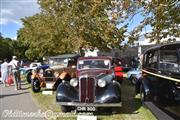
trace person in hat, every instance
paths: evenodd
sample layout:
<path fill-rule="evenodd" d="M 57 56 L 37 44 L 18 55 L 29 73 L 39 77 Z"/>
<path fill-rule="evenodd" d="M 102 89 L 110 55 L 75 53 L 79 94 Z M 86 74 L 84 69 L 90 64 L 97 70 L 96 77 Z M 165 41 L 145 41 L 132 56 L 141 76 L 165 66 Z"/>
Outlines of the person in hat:
<path fill-rule="evenodd" d="M 3 63 L 1 65 L 1 71 L 2 81 L 4 85 L 5 88 L 6 85 L 6 81 L 8 78 L 8 63 L 6 58 L 5 58 Z"/>
<path fill-rule="evenodd" d="M 15 83 L 15 90 L 21 89 L 21 85 L 20 74 L 20 70 L 19 72 L 20 65 L 19 61 L 18 61 L 16 56 L 13 56 L 11 62 L 8 64 L 11 66 L 11 70 L 13 77 L 13 79 Z"/>

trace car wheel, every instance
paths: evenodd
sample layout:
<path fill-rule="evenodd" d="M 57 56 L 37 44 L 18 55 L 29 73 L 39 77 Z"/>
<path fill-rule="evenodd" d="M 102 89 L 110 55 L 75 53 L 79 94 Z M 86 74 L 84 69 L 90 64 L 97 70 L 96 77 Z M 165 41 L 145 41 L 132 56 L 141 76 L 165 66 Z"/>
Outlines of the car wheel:
<path fill-rule="evenodd" d="M 33 92 L 39 92 L 41 88 L 40 85 L 40 81 L 36 78 L 34 79 L 32 79 L 32 88 Z"/>
<path fill-rule="evenodd" d="M 31 83 L 31 80 L 32 72 L 28 72 L 26 78 L 28 83 Z"/>
<path fill-rule="evenodd" d="M 151 100 L 149 99 L 149 95 L 146 94 L 145 90 L 143 85 L 141 83 L 140 90 L 140 99 L 142 104 L 144 105 L 144 102 Z"/>
<path fill-rule="evenodd" d="M 137 80 L 137 78 L 133 76 L 131 76 L 130 79 L 131 82 L 134 86 L 136 84 Z"/>
<path fill-rule="evenodd" d="M 71 107 L 67 106 L 61 106 L 61 108 L 62 112 L 68 113 L 66 112 L 71 112 Z"/>

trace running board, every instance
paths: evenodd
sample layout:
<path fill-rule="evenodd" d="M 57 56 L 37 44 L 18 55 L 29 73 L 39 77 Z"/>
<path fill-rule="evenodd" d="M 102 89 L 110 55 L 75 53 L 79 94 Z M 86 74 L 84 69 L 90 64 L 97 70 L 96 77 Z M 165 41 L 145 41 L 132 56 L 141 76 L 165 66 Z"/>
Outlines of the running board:
<path fill-rule="evenodd" d="M 158 120 L 174 120 L 174 119 L 164 112 L 151 102 L 144 102 L 144 103 L 148 108 L 155 116 Z"/>

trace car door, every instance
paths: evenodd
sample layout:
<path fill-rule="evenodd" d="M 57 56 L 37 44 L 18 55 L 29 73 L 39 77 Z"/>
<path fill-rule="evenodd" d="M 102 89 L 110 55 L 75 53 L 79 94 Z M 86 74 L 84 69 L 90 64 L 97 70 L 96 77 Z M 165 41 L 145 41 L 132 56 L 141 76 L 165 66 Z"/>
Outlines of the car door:
<path fill-rule="evenodd" d="M 159 51 L 158 49 L 155 49 L 151 50 L 147 52 L 144 54 L 143 63 L 143 73 L 144 83 L 145 81 L 144 85 L 148 86 L 146 87 L 150 89 L 152 94 L 153 94 L 157 91 L 157 87 L 159 82 L 159 80 L 157 76 L 154 74 L 158 74 L 159 62 Z"/>

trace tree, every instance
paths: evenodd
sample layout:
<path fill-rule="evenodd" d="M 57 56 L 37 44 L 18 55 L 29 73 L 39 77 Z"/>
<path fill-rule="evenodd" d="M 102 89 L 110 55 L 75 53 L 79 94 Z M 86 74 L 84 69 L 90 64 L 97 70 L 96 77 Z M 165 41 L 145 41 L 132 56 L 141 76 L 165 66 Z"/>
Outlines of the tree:
<path fill-rule="evenodd" d="M 33 16 L 22 19 L 24 27 L 18 31 L 19 37 L 19 41 L 25 46 L 29 48 L 25 53 L 28 57 L 32 59 L 36 58 L 40 58 L 44 56 L 59 54 L 66 53 L 71 53 L 77 51 L 81 46 L 85 47 L 92 46 L 96 47 L 101 50 L 108 50 L 110 46 L 119 47 L 119 44 L 124 40 L 127 27 L 128 26 L 124 25 L 119 29 L 116 27 L 118 22 L 110 18 L 111 15 L 108 15 L 114 7 L 113 3 L 109 0 L 50 0 L 39 0 L 38 3 L 41 7 L 41 13 L 37 14 Z"/>
<path fill-rule="evenodd" d="M 0 40 L 2 40 L 3 39 L 2 34 L 1 32 L 0 34 Z"/>
<path fill-rule="evenodd" d="M 22 58 L 27 58 L 24 56 L 24 52 L 27 48 L 22 47 L 19 42 L 20 41 L 14 40 L 13 40 L 10 38 L 3 38 L 5 37 L 1 36 L 1 32 L 0 34 L 0 52 L 1 50 L 0 55 L 0 60 L 4 60 L 2 59 L 7 58 L 9 60 L 11 60 L 13 55 L 16 55 L 19 59 Z"/>
<path fill-rule="evenodd" d="M 4 60 L 2 59 L 7 58 L 10 60 L 12 56 L 13 52 L 11 47 L 10 46 L 10 45 L 12 41 L 12 40 L 8 38 L 4 38 L 4 37 L 0 35 L 1 36 L 0 39 L 0 52 L 1 50 L 0 55 L 0 60 Z"/>
<path fill-rule="evenodd" d="M 174 41 L 175 39 L 180 37 L 180 30 L 179 32 L 180 26 L 180 2 L 177 0 L 134 0 L 133 2 L 136 9 L 132 15 L 133 16 L 136 14 L 141 14 L 144 18 L 141 23 L 142 24 L 138 25 L 132 32 L 136 37 L 139 32 L 148 25 L 151 26 L 152 30 L 152 32 L 150 32 L 146 33 L 146 37 L 149 38 L 150 38 L 151 41 L 155 41 L 157 43 L 161 43 L 161 40 L 165 38 L 169 38 L 168 41 Z"/>
<path fill-rule="evenodd" d="M 24 27 L 18 31 L 18 39 L 22 47 L 29 48 L 25 51 L 25 55 L 30 59 L 34 59 L 41 58 L 45 56 L 67 53 L 71 53 L 77 51 L 81 47 L 87 47 L 91 46 L 96 47 L 100 50 L 109 50 L 110 48 L 117 47 L 115 48 L 121 47 L 120 43 L 127 40 L 127 44 L 132 44 L 139 39 L 140 34 L 146 26 L 151 26 L 152 31 L 144 35 L 152 41 L 156 41 L 158 44 L 164 38 L 171 37 L 175 38 L 180 36 L 179 28 L 180 10 L 180 4 L 178 0 L 173 0 L 169 1 L 165 0 L 38 0 L 39 6 L 40 4 L 41 12 L 33 16 L 22 19 Z M 128 23 L 137 15 L 142 15 L 142 22 L 133 29 L 128 31 L 128 28 L 132 26 Z"/>

